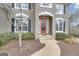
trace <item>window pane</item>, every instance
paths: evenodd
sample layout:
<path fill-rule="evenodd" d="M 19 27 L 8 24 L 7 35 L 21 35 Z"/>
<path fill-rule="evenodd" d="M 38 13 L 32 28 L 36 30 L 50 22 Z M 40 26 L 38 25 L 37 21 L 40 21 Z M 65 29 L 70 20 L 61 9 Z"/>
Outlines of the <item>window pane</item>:
<path fill-rule="evenodd" d="M 43 7 L 47 7 L 52 8 L 52 4 L 50 3 L 40 3 L 40 6 Z"/>
<path fill-rule="evenodd" d="M 27 24 L 23 26 L 23 31 L 27 31 Z"/>
<path fill-rule="evenodd" d="M 59 31 L 62 31 L 63 26 L 62 28 L 62 22 L 60 22 L 59 25 Z"/>
<path fill-rule="evenodd" d="M 16 25 L 21 25 L 21 19 L 19 18 L 20 19 L 16 19 Z"/>
<path fill-rule="evenodd" d="M 25 17 L 23 20 L 23 31 L 29 31 L 27 30 L 28 28 L 28 21 Z"/>
<path fill-rule="evenodd" d="M 28 4 L 26 3 L 22 3 L 21 6 L 23 8 L 28 8 Z"/>
<path fill-rule="evenodd" d="M 27 3 L 16 3 L 16 8 L 29 8 L 29 4 Z"/>
<path fill-rule="evenodd" d="M 16 31 L 21 31 L 21 26 L 17 26 L 17 27 Z"/>
<path fill-rule="evenodd" d="M 19 8 L 20 8 L 21 4 L 20 3 L 16 3 L 16 7 Z"/>
<path fill-rule="evenodd" d="M 57 12 L 55 13 L 60 14 L 64 14 L 64 5 L 62 4 L 56 4 L 56 6 Z"/>

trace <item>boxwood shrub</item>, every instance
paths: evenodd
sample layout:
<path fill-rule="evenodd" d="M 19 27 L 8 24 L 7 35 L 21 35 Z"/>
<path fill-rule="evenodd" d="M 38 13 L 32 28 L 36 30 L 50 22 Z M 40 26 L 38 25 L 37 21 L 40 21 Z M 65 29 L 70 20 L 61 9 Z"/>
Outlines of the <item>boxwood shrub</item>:
<path fill-rule="evenodd" d="M 0 33 L 0 46 L 4 45 L 5 44 L 12 39 L 14 39 L 16 35 L 15 33 L 10 32 L 6 32 L 4 33 Z"/>
<path fill-rule="evenodd" d="M 64 33 L 56 33 L 56 40 L 63 40 L 67 38 L 70 38 L 70 36 Z"/>
<path fill-rule="evenodd" d="M 15 39 L 19 39 L 18 33 L 10 32 L 6 32 L 4 33 L 0 33 L 0 46 L 2 46 L 7 43 L 8 43 L 8 41 Z M 22 35 L 22 39 L 29 40 L 35 39 L 35 35 L 32 33 L 30 32 L 26 32 L 28 33 L 21 33 Z"/>
<path fill-rule="evenodd" d="M 22 39 L 25 40 L 31 40 L 35 39 L 35 35 L 31 32 L 26 32 L 28 33 L 22 33 Z"/>

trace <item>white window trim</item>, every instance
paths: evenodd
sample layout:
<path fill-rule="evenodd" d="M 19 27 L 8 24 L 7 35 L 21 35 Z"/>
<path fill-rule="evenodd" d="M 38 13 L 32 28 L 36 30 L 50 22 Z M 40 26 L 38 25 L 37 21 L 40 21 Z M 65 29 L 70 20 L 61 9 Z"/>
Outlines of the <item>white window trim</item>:
<path fill-rule="evenodd" d="M 40 7 L 52 8 L 53 6 L 53 4 L 51 3 L 49 3 L 49 6 L 44 6 L 43 3 L 40 3 Z"/>
<path fill-rule="evenodd" d="M 58 5 L 62 5 L 63 7 L 63 12 L 62 10 L 63 13 L 58 13 L 56 10 L 56 14 L 60 14 L 63 15 L 64 14 L 64 4 L 55 4 Z M 57 6 L 56 9 L 57 11 Z"/>
<path fill-rule="evenodd" d="M 25 10 L 29 10 L 29 5 L 28 3 L 28 8 L 22 8 L 21 6 L 21 9 L 22 9 Z M 15 9 L 20 9 L 16 6 L 16 2 L 15 5 L 14 3 Z"/>
<path fill-rule="evenodd" d="M 59 14 L 63 15 L 65 13 L 57 13 L 55 14 Z"/>
<path fill-rule="evenodd" d="M 58 32 L 65 32 L 63 31 L 55 31 Z"/>
<path fill-rule="evenodd" d="M 56 31 L 56 33 L 64 33 L 66 32 L 60 31 Z"/>
<path fill-rule="evenodd" d="M 61 18 L 56 18 L 56 21 L 57 23 L 59 19 L 62 20 L 62 27 L 62 31 L 55 31 L 58 32 L 65 32 L 63 30 L 66 30 L 63 28 L 64 26 L 64 20 Z"/>

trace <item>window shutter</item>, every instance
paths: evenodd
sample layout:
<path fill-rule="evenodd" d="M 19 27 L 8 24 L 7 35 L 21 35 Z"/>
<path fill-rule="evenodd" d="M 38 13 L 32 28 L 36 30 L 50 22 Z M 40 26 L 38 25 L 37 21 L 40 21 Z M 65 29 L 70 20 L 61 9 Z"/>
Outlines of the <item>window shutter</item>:
<path fill-rule="evenodd" d="M 12 8 L 14 8 L 14 3 L 12 3 Z"/>
<path fill-rule="evenodd" d="M 63 32 L 65 32 L 65 21 L 64 23 Z"/>
<path fill-rule="evenodd" d="M 29 19 L 28 22 L 28 31 L 31 32 L 31 19 Z"/>
<path fill-rule="evenodd" d="M 64 15 L 65 13 L 65 4 L 64 6 Z"/>
<path fill-rule="evenodd" d="M 13 17 L 11 27 L 11 31 L 14 32 L 14 19 Z"/>
<path fill-rule="evenodd" d="M 29 9 L 31 9 L 31 3 L 29 3 Z"/>

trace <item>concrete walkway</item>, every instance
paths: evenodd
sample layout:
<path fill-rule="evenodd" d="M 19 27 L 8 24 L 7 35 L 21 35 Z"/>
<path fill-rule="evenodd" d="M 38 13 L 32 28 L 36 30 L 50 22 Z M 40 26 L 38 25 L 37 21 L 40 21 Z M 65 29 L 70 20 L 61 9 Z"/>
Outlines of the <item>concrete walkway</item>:
<path fill-rule="evenodd" d="M 41 38 L 40 42 L 43 43 L 45 43 L 45 47 L 33 54 L 32 56 L 60 56 L 60 49 L 58 45 L 57 45 L 55 40 L 51 39 L 47 40 L 42 40 Z"/>

